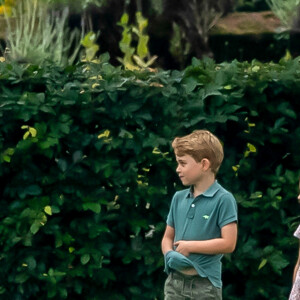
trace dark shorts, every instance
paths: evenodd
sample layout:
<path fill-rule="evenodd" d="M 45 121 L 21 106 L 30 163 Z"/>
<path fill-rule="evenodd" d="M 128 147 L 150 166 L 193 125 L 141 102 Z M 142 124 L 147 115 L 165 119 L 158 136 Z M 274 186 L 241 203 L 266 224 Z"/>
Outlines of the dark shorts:
<path fill-rule="evenodd" d="M 171 272 L 167 278 L 165 283 L 164 290 L 164 299 L 167 300 L 203 300 L 222 300 L 222 289 L 217 287 L 213 286 L 211 282 L 206 278 L 201 277 L 197 275 L 185 275 L 181 273 L 177 272 Z"/>

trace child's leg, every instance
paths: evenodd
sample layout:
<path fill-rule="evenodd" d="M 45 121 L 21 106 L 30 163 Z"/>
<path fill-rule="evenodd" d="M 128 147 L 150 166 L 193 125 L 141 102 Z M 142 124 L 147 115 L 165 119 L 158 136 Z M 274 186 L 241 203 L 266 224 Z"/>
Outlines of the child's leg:
<path fill-rule="evenodd" d="M 222 300 L 222 290 L 213 286 L 207 278 L 203 278 L 197 275 L 195 276 L 184 275 L 184 274 L 177 272 L 171 272 L 168 277 L 165 283 L 164 296 L 165 294 L 165 300 L 184 300 L 188 299 L 193 300 Z"/>

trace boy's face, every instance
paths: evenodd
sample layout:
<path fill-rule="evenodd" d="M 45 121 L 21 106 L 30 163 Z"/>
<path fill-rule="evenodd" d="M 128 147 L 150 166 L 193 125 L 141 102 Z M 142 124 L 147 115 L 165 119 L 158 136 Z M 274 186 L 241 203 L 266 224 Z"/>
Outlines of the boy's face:
<path fill-rule="evenodd" d="M 204 175 L 204 171 L 202 162 L 196 162 L 194 158 L 193 157 L 189 155 L 179 156 L 176 155 L 176 160 L 178 164 L 176 171 L 183 185 L 188 186 L 194 185 L 200 182 L 202 179 Z"/>

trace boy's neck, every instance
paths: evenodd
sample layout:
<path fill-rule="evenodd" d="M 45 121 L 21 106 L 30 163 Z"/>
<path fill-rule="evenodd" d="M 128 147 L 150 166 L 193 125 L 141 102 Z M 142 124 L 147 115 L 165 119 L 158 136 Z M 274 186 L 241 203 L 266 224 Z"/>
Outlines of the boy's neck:
<path fill-rule="evenodd" d="M 193 186 L 193 194 L 194 198 L 204 193 L 215 181 L 215 176 L 212 172 L 212 174 L 209 174 L 203 178 L 204 179 L 194 185 Z"/>

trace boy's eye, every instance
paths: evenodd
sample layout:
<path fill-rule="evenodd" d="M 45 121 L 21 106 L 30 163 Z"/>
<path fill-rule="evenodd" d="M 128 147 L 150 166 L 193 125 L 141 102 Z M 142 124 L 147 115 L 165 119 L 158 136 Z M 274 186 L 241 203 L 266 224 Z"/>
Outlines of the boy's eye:
<path fill-rule="evenodd" d="M 182 166 L 182 167 L 186 165 L 186 162 L 180 161 L 177 162 L 178 166 Z"/>

